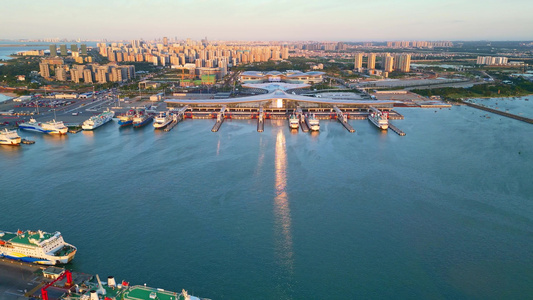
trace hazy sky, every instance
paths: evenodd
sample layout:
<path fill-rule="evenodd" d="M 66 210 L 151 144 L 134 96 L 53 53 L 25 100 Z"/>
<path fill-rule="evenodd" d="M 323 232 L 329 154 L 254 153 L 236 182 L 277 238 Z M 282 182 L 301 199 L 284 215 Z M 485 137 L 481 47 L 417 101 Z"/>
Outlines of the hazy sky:
<path fill-rule="evenodd" d="M 211 40 L 319 40 L 323 41 L 408 40 L 533 40 L 533 1 L 529 0 L 324 0 L 102 0 L 11 0 L 2 2 L 0 13 L 0 39 L 19 38 L 43 38 L 122 39 L 157 38 L 162 36 L 199 39 L 206 36 Z"/>

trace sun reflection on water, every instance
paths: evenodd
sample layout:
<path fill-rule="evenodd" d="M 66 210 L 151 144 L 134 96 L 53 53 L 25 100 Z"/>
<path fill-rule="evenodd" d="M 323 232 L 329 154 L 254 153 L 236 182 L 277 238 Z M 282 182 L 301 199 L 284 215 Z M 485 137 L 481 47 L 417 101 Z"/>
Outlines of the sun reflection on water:
<path fill-rule="evenodd" d="M 290 211 L 287 193 L 287 158 L 285 138 L 282 128 L 277 132 L 277 137 L 275 151 L 275 191 L 274 208 L 276 227 L 276 232 L 279 236 L 276 249 L 280 261 L 288 270 L 292 275 L 293 269 L 293 243 L 291 229 L 291 220 Z"/>

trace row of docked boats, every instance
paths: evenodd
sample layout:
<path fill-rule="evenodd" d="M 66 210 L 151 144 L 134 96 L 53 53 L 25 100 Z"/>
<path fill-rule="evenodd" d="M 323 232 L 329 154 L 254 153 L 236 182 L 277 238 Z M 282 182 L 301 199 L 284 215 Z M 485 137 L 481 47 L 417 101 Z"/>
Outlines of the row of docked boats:
<path fill-rule="evenodd" d="M 302 121 L 305 120 L 305 122 L 311 131 L 319 131 L 320 129 L 320 124 L 318 119 L 317 119 L 315 114 L 311 114 L 306 117 L 302 115 Z M 292 113 L 289 117 L 289 127 L 292 129 L 298 129 L 300 121 L 297 115 Z"/>
<path fill-rule="evenodd" d="M 28 121 L 30 122 L 20 123 L 18 126 L 20 129 L 42 133 L 53 134 L 67 134 L 68 128 L 60 121 L 56 121 L 54 120 L 46 122 L 39 122 L 32 118 Z M 20 145 L 23 140 L 18 134 L 16 130 L 11 130 L 5 129 L 0 132 L 0 145 L 11 145 L 16 146 Z"/>
<path fill-rule="evenodd" d="M 169 125 L 175 119 L 173 115 L 168 112 L 160 112 L 158 116 L 154 117 L 146 113 L 146 111 L 142 109 L 136 110 L 130 110 L 123 115 L 119 116 L 118 124 L 122 127 L 131 125 L 135 128 L 143 127 L 153 121 L 153 127 L 156 129 L 162 129 Z"/>

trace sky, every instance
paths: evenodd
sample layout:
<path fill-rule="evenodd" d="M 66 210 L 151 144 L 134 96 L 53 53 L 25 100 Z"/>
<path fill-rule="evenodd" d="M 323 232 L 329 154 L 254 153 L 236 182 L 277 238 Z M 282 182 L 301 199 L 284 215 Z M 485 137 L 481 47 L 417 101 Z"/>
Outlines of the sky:
<path fill-rule="evenodd" d="M 44 1 L 28 0 L 4 1 L 0 7 L 0 39 L 39 38 L 97 39 L 122 40 L 160 38 L 164 36 L 181 39 L 191 38 L 196 40 L 205 37 L 212 40 L 347 41 L 424 40 L 533 40 L 533 1 L 529 0 L 317 0 L 48 0 Z"/>

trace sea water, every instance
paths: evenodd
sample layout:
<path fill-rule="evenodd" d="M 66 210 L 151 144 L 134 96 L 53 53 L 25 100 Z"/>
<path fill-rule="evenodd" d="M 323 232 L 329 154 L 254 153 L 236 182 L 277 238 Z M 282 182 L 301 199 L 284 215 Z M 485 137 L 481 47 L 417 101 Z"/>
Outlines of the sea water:
<path fill-rule="evenodd" d="M 349 133 L 339 122 L 322 120 L 319 134 L 291 131 L 285 120 L 267 120 L 263 134 L 256 132 L 256 120 L 227 120 L 217 133 L 210 132 L 213 120 L 184 120 L 170 132 L 156 131 L 150 126 L 140 129 L 122 128 L 113 121 L 93 131 L 64 136 L 53 136 L 19 132 L 20 136 L 37 141 L 34 145 L 0 148 L 0 229 L 5 230 L 30 229 L 62 232 L 66 241 L 78 247 L 78 253 L 68 268 L 102 277 L 112 275 L 119 280 L 177 291 L 183 288 L 195 295 L 216 299 L 264 299 L 451 298 L 512 299 L 533 297 L 533 184 L 533 125 L 498 116 L 486 119 L 487 112 L 464 106 L 456 106 L 449 109 L 398 108 L 406 119 L 392 122 L 408 134 L 403 137 L 379 130 L 367 120 L 350 120 L 357 133 Z"/>

